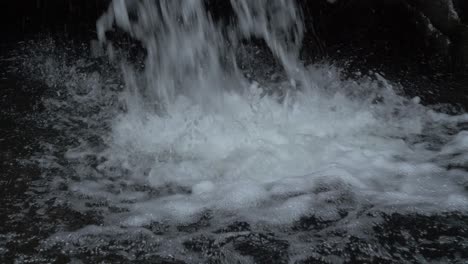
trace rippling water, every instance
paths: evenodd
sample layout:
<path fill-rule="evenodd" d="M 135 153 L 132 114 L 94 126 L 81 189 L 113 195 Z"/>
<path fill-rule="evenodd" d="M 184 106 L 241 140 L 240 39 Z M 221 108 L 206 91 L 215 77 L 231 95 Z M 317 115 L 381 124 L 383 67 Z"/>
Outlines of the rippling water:
<path fill-rule="evenodd" d="M 215 23 L 200 0 L 129 1 L 115 0 L 105 15 L 97 22 L 99 42 L 94 42 L 92 55 L 76 47 L 59 48 L 50 40 L 25 44 L 22 68 L 31 71 L 31 78 L 48 86 L 42 100 L 46 110 L 37 116 L 39 125 L 53 135 L 41 140 L 41 150 L 32 158 L 43 170 L 38 189 L 45 190 L 33 198 L 41 219 L 54 218 L 50 233 L 36 248 L 48 256 L 60 251 L 70 260 L 155 262 L 220 263 L 338 263 L 358 261 L 421 262 L 433 259 L 459 261 L 467 260 L 467 211 L 468 114 L 449 115 L 420 104 L 419 98 L 405 98 L 398 87 L 375 72 L 354 80 L 345 78 L 340 69 L 327 63 L 307 65 L 298 58 L 303 31 L 301 10 L 290 0 L 231 0 L 236 15 L 229 25 Z M 125 32 L 145 48 L 145 55 L 131 55 L 132 44 L 113 42 L 106 38 L 115 27 Z M 252 38 L 264 41 L 265 48 L 249 43 Z"/>

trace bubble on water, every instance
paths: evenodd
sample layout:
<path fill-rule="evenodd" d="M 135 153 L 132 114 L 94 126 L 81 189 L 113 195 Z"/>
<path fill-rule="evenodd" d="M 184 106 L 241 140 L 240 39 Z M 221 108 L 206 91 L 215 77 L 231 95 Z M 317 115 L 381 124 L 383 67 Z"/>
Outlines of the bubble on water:
<path fill-rule="evenodd" d="M 112 29 L 114 23 L 144 45 L 147 55 L 143 70 L 122 58 L 122 74 L 86 72 L 84 62 L 78 67 L 50 61 L 43 67 L 48 85 L 64 87 L 63 94 L 57 98 L 48 99 L 49 122 L 73 139 L 58 156 L 67 159 L 66 173 L 57 176 L 57 186 L 65 183 L 69 206 L 78 211 L 86 211 L 96 200 L 104 205 L 95 207 L 104 212 L 104 227 L 89 227 L 70 234 L 60 234 L 60 239 L 73 241 L 96 232 L 120 233 L 124 227 L 145 229 L 156 223 L 198 231 L 203 228 L 213 232 L 237 221 L 246 221 L 257 227 L 280 225 L 295 228 L 305 218 L 334 224 L 347 217 L 359 218 L 359 210 L 368 206 L 387 212 L 400 211 L 434 212 L 448 210 L 466 210 L 466 199 L 468 134 L 460 126 L 468 121 L 468 116 L 442 114 L 421 104 L 419 98 L 409 99 L 399 95 L 396 86 L 378 74 L 353 80 L 344 78 L 339 69 L 327 64 L 304 66 L 298 57 L 303 32 L 300 11 L 292 0 L 261 1 L 231 0 L 237 19 L 227 28 L 222 28 L 210 16 L 201 1 L 192 0 L 130 1 L 113 1 L 108 12 L 98 22 L 100 45 L 113 45 L 106 38 L 106 32 Z M 237 54 L 255 62 L 255 50 L 242 45 L 252 37 L 263 39 L 282 69 L 259 60 L 250 77 L 246 77 L 238 66 L 243 63 Z M 364 220 L 339 223 L 336 228 L 365 227 L 368 223 Z M 177 244 L 182 238 L 161 231 L 168 242 Z M 264 77 L 270 66 L 275 76 Z M 117 60 L 119 49 L 115 47 L 112 57 Z M 175 247 L 167 251 L 175 254 L 180 250 Z"/>

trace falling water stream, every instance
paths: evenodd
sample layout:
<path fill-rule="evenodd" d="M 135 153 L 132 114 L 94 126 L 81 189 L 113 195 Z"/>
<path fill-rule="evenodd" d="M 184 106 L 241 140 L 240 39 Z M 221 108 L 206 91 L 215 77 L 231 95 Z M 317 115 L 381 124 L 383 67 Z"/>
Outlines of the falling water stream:
<path fill-rule="evenodd" d="M 234 13 L 227 23 L 213 19 L 201 0 L 182 0 L 136 1 L 114 0 L 107 11 L 97 22 L 98 39 L 94 47 L 104 51 L 98 62 L 85 55 L 72 63 L 64 61 L 61 56 L 29 58 L 28 66 L 41 70 L 38 77 L 50 87 L 50 96 L 44 99 L 46 110 L 43 121 L 68 140 L 43 142 L 43 151 L 34 157 L 43 167 L 48 193 L 37 202 L 53 201 L 54 205 L 87 215 L 97 215 L 98 221 L 78 228 L 61 227 L 40 245 L 45 251 L 59 248 L 70 257 L 94 249 L 113 251 L 122 258 L 135 261 L 149 255 L 195 263 L 296 262 L 318 253 L 325 262 L 342 263 L 350 258 L 340 255 L 351 236 L 378 246 L 376 227 L 386 220 L 382 215 L 403 214 L 431 215 L 467 211 L 468 155 L 468 114 L 450 115 L 420 104 L 419 99 L 402 97 L 398 86 L 376 73 L 353 80 L 345 78 L 339 68 L 325 63 L 307 65 L 299 57 L 304 29 L 301 10 L 292 0 L 230 0 Z M 142 60 L 130 56 L 126 46 L 110 40 L 109 34 L 123 32 L 145 50 Z M 377 246 L 367 249 L 372 256 L 391 259 L 388 247 Z M 327 243 L 338 250 L 320 251 Z"/>

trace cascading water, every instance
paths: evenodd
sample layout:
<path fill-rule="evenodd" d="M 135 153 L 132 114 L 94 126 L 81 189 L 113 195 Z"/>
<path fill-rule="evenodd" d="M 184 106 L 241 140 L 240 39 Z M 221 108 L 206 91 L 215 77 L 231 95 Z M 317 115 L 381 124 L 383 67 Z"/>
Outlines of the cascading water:
<path fill-rule="evenodd" d="M 253 260 L 238 253 L 244 240 L 261 240 L 264 233 L 275 232 L 288 246 L 275 242 L 279 250 L 289 252 L 275 260 L 294 261 L 311 255 L 309 248 L 319 245 L 320 241 L 296 232 L 304 219 L 316 219 L 328 227 L 317 233 L 339 238 L 342 231 L 365 239 L 371 236 L 370 224 L 377 222 L 372 213 L 413 212 L 424 214 L 448 211 L 466 211 L 468 174 L 463 168 L 468 161 L 468 134 L 461 127 L 468 122 L 468 115 L 450 116 L 420 105 L 417 98 L 410 100 L 397 94 L 394 87 L 382 77 L 345 80 L 335 67 L 327 65 L 303 65 L 299 58 L 303 33 L 302 14 L 293 0 L 231 0 L 234 16 L 229 26 L 213 21 L 202 0 L 182 0 L 136 1 L 114 0 L 108 11 L 97 23 L 99 40 L 113 60 L 120 62 L 125 88 L 118 89 L 116 73 L 77 74 L 77 67 L 61 68 L 79 77 L 70 79 L 49 62 L 45 68 L 49 86 L 65 83 L 68 98 L 50 99 L 48 103 L 55 127 L 76 140 L 65 152 L 67 170 L 56 164 L 54 155 L 41 157 L 41 164 L 52 169 L 61 168 L 63 173 L 54 177 L 50 195 L 67 198 L 68 206 L 79 212 L 98 211 L 103 218 L 101 224 L 56 233 L 43 243 L 45 249 L 60 245 L 71 254 L 78 248 L 97 247 L 109 237 L 124 237 L 138 244 L 144 241 L 144 250 L 165 257 L 173 257 L 190 262 L 200 262 L 213 258 L 223 263 L 249 262 Z M 142 44 L 146 52 L 144 68 L 120 58 L 121 53 L 105 36 L 115 26 Z M 259 52 L 248 43 L 251 38 L 262 39 L 282 70 L 255 57 Z M 201 241 L 203 253 L 187 250 L 187 241 Z M 239 65 L 255 64 L 249 74 Z M 133 250 L 128 259 L 137 258 Z M 266 68 L 274 69 L 264 75 Z"/>
<path fill-rule="evenodd" d="M 143 75 L 144 83 L 139 85 L 133 83 L 135 75 L 130 69 L 126 69 L 127 86 L 138 86 L 140 94 L 153 104 L 157 104 L 169 109 L 180 94 L 202 105 L 213 106 L 221 101 L 220 93 L 231 90 L 241 91 L 243 81 L 236 66 L 235 50 L 242 38 L 259 37 L 263 38 L 270 49 L 277 56 L 290 78 L 298 77 L 301 72 L 297 57 L 302 39 L 303 31 L 299 13 L 294 3 L 287 1 L 231 1 L 238 18 L 236 24 L 224 30 L 215 24 L 205 10 L 203 1 L 143 1 L 139 2 L 125 1 L 114 1 L 106 14 L 97 23 L 99 40 L 105 42 L 105 33 L 112 28 L 114 23 L 142 43 L 147 52 L 147 56 Z"/>

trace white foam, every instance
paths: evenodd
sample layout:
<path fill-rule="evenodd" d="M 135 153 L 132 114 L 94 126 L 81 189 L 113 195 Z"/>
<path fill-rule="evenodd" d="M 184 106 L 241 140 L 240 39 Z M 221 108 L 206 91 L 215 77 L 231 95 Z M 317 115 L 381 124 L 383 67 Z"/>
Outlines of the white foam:
<path fill-rule="evenodd" d="M 466 204 L 466 192 L 460 182 L 466 180 L 468 174 L 462 170 L 449 169 L 448 165 L 467 163 L 468 134 L 461 130 L 454 136 L 446 129 L 468 120 L 468 115 L 453 116 L 442 114 L 423 106 L 417 98 L 412 100 L 399 96 L 390 82 L 380 75 L 354 80 L 345 80 L 338 69 L 328 65 L 305 66 L 297 59 L 298 47 L 303 32 L 299 13 L 292 1 L 232 1 L 241 24 L 230 28 L 232 34 L 227 41 L 223 33 L 207 14 L 201 1 L 175 1 L 145 1 L 132 7 L 140 17 L 138 21 L 129 20 L 127 1 L 115 1 L 107 15 L 98 22 L 101 42 L 114 22 L 142 42 L 148 53 L 145 69 L 140 72 L 127 65 L 122 67 L 127 90 L 119 94 L 127 110 L 112 118 L 110 135 L 106 139 L 106 150 L 97 151 L 87 144 L 69 150 L 65 157 L 79 163 L 73 168 L 80 178 L 77 182 L 70 180 L 70 190 L 76 195 L 106 200 L 128 211 L 109 215 L 108 221 L 131 226 L 140 226 L 156 221 L 170 221 L 174 223 L 187 223 L 195 221 L 202 215 L 210 213 L 220 218 L 244 218 L 267 223 L 290 223 L 305 215 L 315 214 L 325 218 L 335 218 L 340 207 L 368 203 L 378 206 L 430 205 L 431 210 L 445 209 L 447 205 L 462 209 Z M 248 81 L 236 66 L 237 61 L 226 59 L 236 54 L 233 47 L 252 35 L 264 39 L 285 70 L 285 79 Z M 89 84 L 90 96 L 71 96 L 78 103 L 100 99 L 101 76 L 96 75 L 76 81 Z M 84 159 L 96 151 L 103 160 L 94 171 Z M 267 19 L 276 12 L 280 12 L 281 22 Z M 150 186 L 148 191 L 131 190 L 132 186 Z M 295 34 L 293 40 L 281 33 L 289 30 Z M 109 191 L 108 186 L 122 189 Z M 157 16 L 161 11 L 167 16 Z"/>
<path fill-rule="evenodd" d="M 449 172 L 431 159 L 445 152 L 452 146 L 463 147 L 464 134 L 460 133 L 440 152 L 417 147 L 403 139 L 409 135 L 415 136 L 424 132 L 425 122 L 432 122 L 424 109 L 414 110 L 411 123 L 405 118 L 385 119 L 378 115 L 389 106 L 368 104 L 360 100 L 352 100 L 338 93 L 331 97 L 314 94 L 300 94 L 286 107 L 270 96 L 252 98 L 252 94 L 224 93 L 224 108 L 215 111 L 205 110 L 183 98 L 173 105 L 168 115 L 121 116 L 115 124 L 113 146 L 109 153 L 125 151 L 123 157 L 132 158 L 143 154 L 153 156 L 153 162 L 149 175 L 132 175 L 146 179 L 154 188 L 171 185 L 184 187 L 192 192 L 162 199 L 170 205 L 161 207 L 154 201 L 145 205 L 145 210 L 157 210 L 157 218 L 172 217 L 179 219 L 196 216 L 207 210 L 242 211 L 266 221 L 277 222 L 292 221 L 302 214 L 315 213 L 315 207 L 310 202 L 315 196 L 312 192 L 323 184 L 325 178 L 325 188 L 335 188 L 339 191 L 349 188 L 358 195 L 382 193 L 384 198 L 389 193 L 408 203 L 424 200 L 431 204 L 435 197 L 442 201 L 462 201 L 451 196 L 457 192 L 460 197 L 465 197 L 459 185 L 445 175 Z M 259 216 L 281 211 L 281 216 L 265 218 Z M 400 111 L 413 111 L 409 107 Z M 142 171 L 133 167 L 133 171 Z"/>

